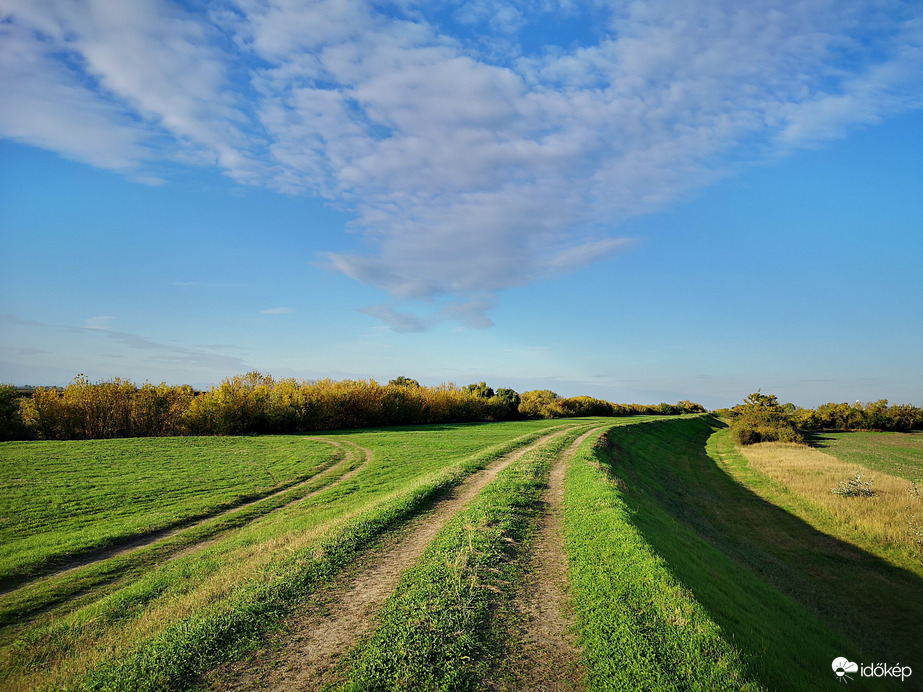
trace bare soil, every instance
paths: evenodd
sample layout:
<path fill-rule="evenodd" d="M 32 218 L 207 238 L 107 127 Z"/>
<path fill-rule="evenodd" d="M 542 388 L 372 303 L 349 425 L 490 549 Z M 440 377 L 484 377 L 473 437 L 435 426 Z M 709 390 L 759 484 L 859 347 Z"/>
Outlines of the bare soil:
<path fill-rule="evenodd" d="M 534 545 L 514 605 L 519 630 L 511 633 L 510 650 L 512 654 L 487 684 L 490 689 L 503 691 L 554 692 L 585 689 L 585 673 L 581 661 L 581 653 L 574 630 L 574 623 L 569 593 L 567 560 L 564 548 L 563 523 L 564 479 L 568 463 L 582 442 L 599 430 L 594 429 L 580 436 L 553 465 L 545 498 L 546 511 L 541 519 Z"/>
<path fill-rule="evenodd" d="M 214 690 L 317 690 L 339 679 L 337 663 L 373 625 L 375 616 L 387 598 L 395 589 L 403 573 L 419 559 L 438 531 L 504 469 L 527 452 L 562 434 L 560 430 L 543 437 L 530 445 L 502 457 L 464 481 L 431 511 L 412 524 L 388 544 L 361 562 L 341 584 L 322 589 L 300 613 L 295 614 L 264 648 L 242 661 L 222 667 L 210 676 Z"/>

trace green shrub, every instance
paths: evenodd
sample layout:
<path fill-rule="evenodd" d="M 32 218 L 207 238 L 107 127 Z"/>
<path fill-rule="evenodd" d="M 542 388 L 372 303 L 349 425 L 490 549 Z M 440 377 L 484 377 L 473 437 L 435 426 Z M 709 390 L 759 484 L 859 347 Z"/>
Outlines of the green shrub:
<path fill-rule="evenodd" d="M 729 426 L 732 437 L 738 444 L 747 445 L 772 441 L 803 443 L 805 438 L 794 426 L 794 417 L 785 406 L 779 404 L 776 395 L 764 395 L 758 392 L 748 396 L 743 405 L 734 408 L 736 414 Z"/>

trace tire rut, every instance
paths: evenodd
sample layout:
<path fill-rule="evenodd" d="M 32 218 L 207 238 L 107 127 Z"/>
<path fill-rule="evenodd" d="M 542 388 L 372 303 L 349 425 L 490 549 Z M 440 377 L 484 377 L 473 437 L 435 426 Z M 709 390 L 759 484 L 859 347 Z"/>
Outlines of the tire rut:
<path fill-rule="evenodd" d="M 489 689 L 503 691 L 555 692 L 585 689 L 585 673 L 581 660 L 581 653 L 573 627 L 568 582 L 568 568 L 563 535 L 564 480 L 568 464 L 582 443 L 602 428 L 595 428 L 579 436 L 553 464 L 549 477 L 549 486 L 545 496 L 546 510 L 540 522 L 535 541 L 514 605 L 521 627 L 520 631 L 513 633 L 509 649 L 515 653 L 487 684 Z"/>
<path fill-rule="evenodd" d="M 167 541 L 204 524 L 250 508 L 261 503 L 270 501 L 285 493 L 295 491 L 304 486 L 335 475 L 344 467 L 354 462 L 356 453 L 362 453 L 365 458 L 360 465 L 321 487 L 269 511 L 273 512 L 295 503 L 303 501 L 352 477 L 368 464 L 372 457 L 372 451 L 349 441 L 345 450 L 343 443 L 319 438 L 304 438 L 325 443 L 345 451 L 344 457 L 310 477 L 270 493 L 176 528 L 167 528 L 122 541 L 98 551 L 68 560 L 59 566 L 36 577 L 20 583 L 13 587 L 0 591 L 0 598 L 28 587 L 55 579 L 109 559 L 126 555 L 155 544 Z M 174 559 L 213 542 L 221 536 L 217 535 L 188 546 L 177 546 L 175 550 L 165 552 L 169 559 Z M 267 515 L 263 514 L 246 521 L 252 521 Z"/>
<path fill-rule="evenodd" d="M 504 456 L 466 479 L 447 498 L 440 501 L 432 511 L 413 523 L 403 534 L 350 573 L 346 585 L 322 589 L 301 614 L 290 618 L 284 630 L 286 641 L 281 650 L 262 651 L 249 658 L 218 670 L 212 680 L 215 689 L 225 692 L 232 690 L 266 690 L 319 689 L 338 680 L 337 661 L 372 627 L 375 616 L 387 598 L 393 593 L 406 569 L 416 563 L 439 531 L 503 470 L 526 453 L 564 433 L 565 429 L 558 430 Z"/>

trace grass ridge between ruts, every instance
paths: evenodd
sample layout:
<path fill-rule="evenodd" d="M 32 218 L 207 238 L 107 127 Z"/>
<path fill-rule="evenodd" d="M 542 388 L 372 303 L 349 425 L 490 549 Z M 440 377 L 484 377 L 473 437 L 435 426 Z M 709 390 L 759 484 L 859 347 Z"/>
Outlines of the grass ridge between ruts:
<path fill-rule="evenodd" d="M 342 690 L 475 690 L 495 659 L 504 652 L 503 632 L 494 613 L 511 591 L 511 583 L 523 566 L 515 559 L 532 532 L 553 462 L 589 425 L 576 426 L 526 454 L 503 471 L 439 532 L 418 563 L 406 571 L 396 590 L 381 609 L 375 631 L 361 642 L 349 656 L 351 666 Z"/>

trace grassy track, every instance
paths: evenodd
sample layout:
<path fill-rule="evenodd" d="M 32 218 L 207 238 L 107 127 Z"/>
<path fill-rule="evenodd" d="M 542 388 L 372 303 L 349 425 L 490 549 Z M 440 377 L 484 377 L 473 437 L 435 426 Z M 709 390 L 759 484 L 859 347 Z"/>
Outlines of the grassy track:
<path fill-rule="evenodd" d="M 837 655 L 868 662 L 921 660 L 918 635 L 923 608 L 919 598 L 923 584 L 918 576 L 821 532 L 761 496 L 774 492 L 770 482 L 750 474 L 742 485 L 727 473 L 731 466 L 744 464 L 724 431 L 717 434 L 708 419 L 698 418 L 612 428 L 608 447 L 591 450 L 580 464 L 577 458 L 569 475 L 565 517 L 574 588 L 592 689 L 814 689 L 833 681 L 830 663 Z"/>
<path fill-rule="evenodd" d="M 530 537 L 552 463 L 573 440 L 588 428 L 579 426 L 528 453 L 507 468 L 438 534 L 417 565 L 408 570 L 380 613 L 377 629 L 353 652 L 345 690 L 462 690 L 475 688 L 505 651 L 503 628 L 493 613 L 511 593 L 511 584 L 523 568 L 518 559 L 523 543 Z"/>
<path fill-rule="evenodd" d="M 873 470 L 897 476 L 923 485 L 923 433 L 861 432 L 852 432 L 830 433 L 825 432 L 811 435 L 809 441 L 812 445 L 849 463 L 859 464 Z"/>
<path fill-rule="evenodd" d="M 199 522 L 186 529 L 158 538 L 154 543 L 131 549 L 27 585 L 0 599 L 0 626 L 12 624 L 58 605 L 56 613 L 60 616 L 66 610 L 77 610 L 83 603 L 97 600 L 107 592 L 118 590 L 121 586 L 143 577 L 147 571 L 171 559 L 176 555 L 196 549 L 208 541 L 227 532 L 241 527 L 286 505 L 317 493 L 356 472 L 366 462 L 364 450 L 346 445 L 347 457 L 307 480 L 251 503 Z"/>
<path fill-rule="evenodd" d="M 330 577 L 390 528 L 425 508 L 432 498 L 496 456 L 537 437 L 559 423 L 542 421 L 509 424 L 436 426 L 324 435 L 330 439 L 347 439 L 374 451 L 374 459 L 357 476 L 302 502 L 287 505 L 222 537 L 202 550 L 182 556 L 83 595 L 73 602 L 46 611 L 33 622 L 12 623 L 0 632 L 0 686 L 10 689 L 32 689 L 45 683 L 56 689 L 78 686 L 88 671 L 94 671 L 86 684 L 102 689 L 183 688 L 198 671 L 226 658 L 272 624 L 322 580 Z"/>
<path fill-rule="evenodd" d="M 75 558 L 142 535 L 151 534 L 193 522 L 307 479 L 334 462 L 342 452 L 326 443 L 293 437 L 256 438 L 165 438 L 89 441 L 0 443 L 0 542 L 5 547 L 0 559 L 0 590 L 5 590 Z"/>

